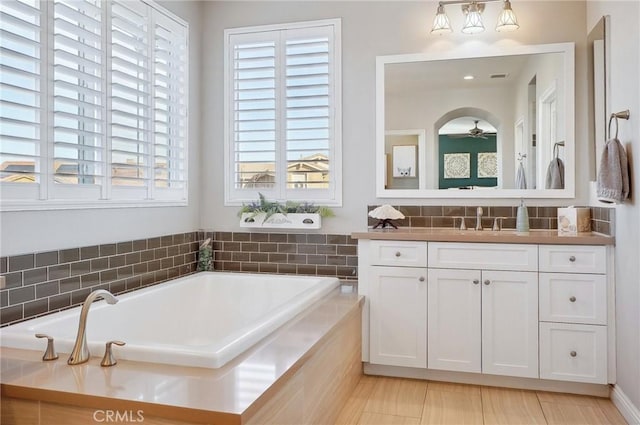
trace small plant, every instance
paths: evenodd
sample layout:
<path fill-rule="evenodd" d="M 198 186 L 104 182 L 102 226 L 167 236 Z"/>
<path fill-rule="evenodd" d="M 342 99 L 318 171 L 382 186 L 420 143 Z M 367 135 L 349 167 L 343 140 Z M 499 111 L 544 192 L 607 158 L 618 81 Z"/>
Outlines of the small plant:
<path fill-rule="evenodd" d="M 259 192 L 259 200 L 247 204 L 243 204 L 238 214 L 240 217 L 243 214 L 249 214 L 247 219 L 250 219 L 261 213 L 265 213 L 265 221 L 274 214 L 279 213 L 285 215 L 289 213 L 307 213 L 318 214 L 322 217 L 330 217 L 334 216 L 333 210 L 326 206 L 317 206 L 313 203 L 288 201 L 284 204 L 276 201 L 267 201 L 264 195 Z"/>

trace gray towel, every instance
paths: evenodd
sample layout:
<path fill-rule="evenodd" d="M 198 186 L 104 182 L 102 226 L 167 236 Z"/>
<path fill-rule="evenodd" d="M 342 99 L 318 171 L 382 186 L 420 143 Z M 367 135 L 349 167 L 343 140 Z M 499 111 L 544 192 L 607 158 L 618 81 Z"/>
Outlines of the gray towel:
<path fill-rule="evenodd" d="M 517 189 L 525 189 L 527 188 L 526 179 L 526 175 L 524 167 L 522 161 L 520 161 L 517 172 L 515 185 Z"/>
<path fill-rule="evenodd" d="M 597 196 L 599 201 L 607 203 L 621 203 L 629 197 L 630 189 L 628 161 L 625 149 L 618 139 L 614 138 L 607 141 L 601 157 L 600 166 L 597 179 Z"/>
<path fill-rule="evenodd" d="M 564 189 L 564 166 L 563 162 L 560 158 L 556 157 L 550 163 L 547 170 L 546 179 L 546 183 L 545 185 L 546 189 Z"/>

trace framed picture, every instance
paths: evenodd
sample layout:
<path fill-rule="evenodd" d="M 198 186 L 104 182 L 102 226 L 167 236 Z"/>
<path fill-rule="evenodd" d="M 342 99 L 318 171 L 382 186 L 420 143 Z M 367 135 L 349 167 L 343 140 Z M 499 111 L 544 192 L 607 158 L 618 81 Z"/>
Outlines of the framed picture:
<path fill-rule="evenodd" d="M 470 178 L 470 153 L 444 153 L 444 179 L 455 179 Z"/>
<path fill-rule="evenodd" d="M 392 174 L 394 178 L 415 178 L 417 175 L 416 171 L 417 149 L 417 145 L 397 145 L 393 147 L 393 157 L 392 162 L 393 172 Z"/>
<path fill-rule="evenodd" d="M 477 170 L 477 178 L 497 178 L 497 154 L 494 152 L 485 152 L 477 154 L 478 165 Z"/>

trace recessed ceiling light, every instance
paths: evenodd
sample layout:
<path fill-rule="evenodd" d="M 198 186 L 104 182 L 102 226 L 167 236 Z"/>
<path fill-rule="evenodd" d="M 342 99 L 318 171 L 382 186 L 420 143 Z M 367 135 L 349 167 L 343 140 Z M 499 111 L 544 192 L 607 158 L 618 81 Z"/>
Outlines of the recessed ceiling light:
<path fill-rule="evenodd" d="M 463 77 L 465 81 L 466 80 L 473 80 L 474 78 L 474 76 L 472 75 L 467 75 Z"/>

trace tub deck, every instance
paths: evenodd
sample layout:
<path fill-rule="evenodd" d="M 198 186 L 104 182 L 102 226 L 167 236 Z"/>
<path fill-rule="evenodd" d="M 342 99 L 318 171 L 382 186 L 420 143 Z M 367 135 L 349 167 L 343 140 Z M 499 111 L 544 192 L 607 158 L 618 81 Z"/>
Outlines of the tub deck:
<path fill-rule="evenodd" d="M 40 415 L 53 418 L 57 412 L 50 403 L 64 404 L 66 408 L 64 415 L 65 423 L 93 423 L 96 410 L 116 410 L 124 414 L 134 415 L 142 409 L 146 423 L 198 423 L 231 424 L 260 423 L 259 419 L 281 395 L 283 391 L 293 391 L 299 383 L 304 386 L 305 378 L 314 377 L 309 389 L 317 391 L 315 383 L 325 375 L 332 380 L 336 374 L 327 374 L 326 364 L 321 367 L 313 366 L 320 360 L 338 355 L 347 357 L 334 360 L 341 367 L 337 374 L 354 385 L 361 374 L 360 351 L 360 323 L 363 298 L 354 293 L 342 293 L 338 288 L 304 312 L 244 353 L 218 369 L 178 366 L 122 360 L 112 368 L 99 367 L 101 353 L 83 365 L 67 366 L 65 355 L 53 362 L 43 362 L 39 351 L 4 348 L 0 349 L 0 387 L 3 405 L 2 415 L 28 413 L 40 409 Z M 166 418 L 172 422 L 154 422 L 152 418 Z M 315 398 L 317 403 L 321 403 L 326 394 L 319 394 Z M 77 418 L 77 422 L 70 421 L 70 417 Z"/>

